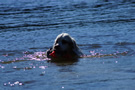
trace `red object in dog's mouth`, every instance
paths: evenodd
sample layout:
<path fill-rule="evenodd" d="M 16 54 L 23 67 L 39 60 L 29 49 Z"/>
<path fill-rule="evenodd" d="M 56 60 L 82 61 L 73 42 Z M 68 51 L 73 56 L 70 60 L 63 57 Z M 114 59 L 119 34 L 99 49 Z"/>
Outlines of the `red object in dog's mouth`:
<path fill-rule="evenodd" d="M 55 58 L 56 58 L 56 55 L 54 50 L 53 52 L 49 54 L 51 56 Z"/>
<path fill-rule="evenodd" d="M 48 55 L 52 56 L 53 58 L 57 58 L 56 53 L 54 50 L 53 52 Z M 71 58 L 71 55 L 69 54 L 67 54 L 61 57 L 65 58 Z"/>

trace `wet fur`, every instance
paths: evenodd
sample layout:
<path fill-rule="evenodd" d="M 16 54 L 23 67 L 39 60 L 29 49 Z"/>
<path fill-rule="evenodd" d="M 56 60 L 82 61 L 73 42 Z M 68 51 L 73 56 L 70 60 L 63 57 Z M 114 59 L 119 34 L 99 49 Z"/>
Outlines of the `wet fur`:
<path fill-rule="evenodd" d="M 48 50 L 47 51 L 47 56 L 48 58 L 52 58 L 49 54 L 53 52 L 54 50 L 56 52 L 56 56 L 61 58 L 62 57 L 67 54 L 70 54 L 72 58 L 76 58 L 74 57 L 78 58 L 83 55 L 83 54 L 77 45 L 75 41 L 70 35 L 66 33 L 61 33 L 63 34 L 59 34 L 56 38 L 54 42 L 53 47 Z"/>

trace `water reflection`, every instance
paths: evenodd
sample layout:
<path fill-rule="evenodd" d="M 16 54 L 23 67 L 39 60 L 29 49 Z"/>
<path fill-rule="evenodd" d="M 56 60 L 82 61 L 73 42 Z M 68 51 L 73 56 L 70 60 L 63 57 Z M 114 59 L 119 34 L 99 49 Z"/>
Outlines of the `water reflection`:
<path fill-rule="evenodd" d="M 76 64 L 78 61 L 78 59 L 59 59 L 55 60 L 57 59 L 53 59 L 48 61 L 49 63 L 53 63 L 57 65 L 58 66 L 64 66 Z"/>

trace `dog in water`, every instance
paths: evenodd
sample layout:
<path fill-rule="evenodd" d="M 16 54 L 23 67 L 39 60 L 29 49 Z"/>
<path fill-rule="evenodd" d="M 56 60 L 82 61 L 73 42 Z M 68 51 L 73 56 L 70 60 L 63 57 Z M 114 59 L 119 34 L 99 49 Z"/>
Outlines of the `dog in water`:
<path fill-rule="evenodd" d="M 72 59 L 81 57 L 83 54 L 79 48 L 78 47 L 75 41 L 70 35 L 66 33 L 61 33 L 63 34 L 59 34 L 56 38 L 54 42 L 53 47 L 48 50 L 47 51 L 47 57 L 53 59 L 57 59 L 55 58 L 60 59 Z"/>

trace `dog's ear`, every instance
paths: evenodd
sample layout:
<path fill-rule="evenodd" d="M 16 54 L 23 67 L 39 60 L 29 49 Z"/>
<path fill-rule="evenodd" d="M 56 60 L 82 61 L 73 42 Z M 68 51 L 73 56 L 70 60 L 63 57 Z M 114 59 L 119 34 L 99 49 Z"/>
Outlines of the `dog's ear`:
<path fill-rule="evenodd" d="M 78 47 L 74 39 L 72 37 L 72 43 L 73 41 L 72 48 L 73 46 L 73 51 L 76 55 L 80 57 L 80 56 L 84 55 L 83 54 L 79 48 Z"/>

